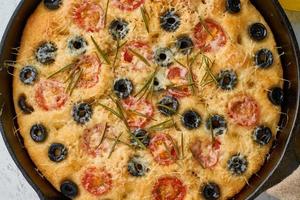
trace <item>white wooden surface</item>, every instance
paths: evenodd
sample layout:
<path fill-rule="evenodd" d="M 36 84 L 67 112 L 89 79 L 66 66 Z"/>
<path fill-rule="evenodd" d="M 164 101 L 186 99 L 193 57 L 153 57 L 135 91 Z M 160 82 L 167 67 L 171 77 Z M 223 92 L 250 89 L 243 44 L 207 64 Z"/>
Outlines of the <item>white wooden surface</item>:
<path fill-rule="evenodd" d="M 31 187 L 26 181 L 16 166 L 7 151 L 1 136 L 0 141 L 0 200 L 38 200 L 38 197 L 34 191 Z M 1 38 L 9 19 L 20 0 L 1 0 L 0 7 L 0 38 Z M 300 41 L 300 13 L 294 13 L 288 12 L 289 16 L 294 26 L 297 33 L 298 41 Z M 272 200 L 273 198 L 263 194 L 256 200 Z"/>

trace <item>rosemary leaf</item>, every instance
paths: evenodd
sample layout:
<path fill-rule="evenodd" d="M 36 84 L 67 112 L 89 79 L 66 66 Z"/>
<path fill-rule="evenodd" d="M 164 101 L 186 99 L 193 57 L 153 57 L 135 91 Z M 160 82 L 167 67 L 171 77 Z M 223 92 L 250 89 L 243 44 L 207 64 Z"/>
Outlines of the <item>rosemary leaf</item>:
<path fill-rule="evenodd" d="M 107 22 L 107 15 L 109 6 L 110 0 L 107 0 L 105 12 L 104 21 L 104 28 L 106 26 Z"/>
<path fill-rule="evenodd" d="M 122 120 L 123 120 L 119 113 L 118 113 L 114 110 L 103 104 L 98 102 L 99 105 L 105 109 L 110 112 L 117 117 Z"/>
<path fill-rule="evenodd" d="M 119 139 L 118 142 L 132 148 L 133 147 L 129 144 Z M 112 141 L 116 141 L 118 139 L 114 138 L 113 138 L 106 136 L 105 139 L 112 140 Z"/>
<path fill-rule="evenodd" d="M 69 64 L 63 67 L 57 71 L 51 74 L 46 78 L 49 79 L 60 73 L 61 73 L 69 69 L 74 66 L 74 63 L 70 63 L 72 64 Z"/>
<path fill-rule="evenodd" d="M 166 109 L 171 112 L 175 114 L 177 113 L 177 115 L 181 116 L 182 118 L 182 115 L 178 114 L 176 110 L 173 109 L 165 105 L 161 104 L 157 104 L 158 107 L 161 107 Z M 172 118 L 171 120 L 173 121 Z"/>
<path fill-rule="evenodd" d="M 144 24 L 145 24 L 145 27 L 148 33 L 150 32 L 149 29 L 149 16 L 145 8 L 143 7 L 141 7 L 140 10 Z"/>
<path fill-rule="evenodd" d="M 150 86 L 153 85 L 153 82 L 156 75 L 157 73 L 157 68 L 158 70 L 157 66 L 155 70 L 151 75 L 150 78 L 146 81 L 145 85 L 135 94 L 135 97 L 138 97 L 140 95 L 139 101 L 141 98 L 142 100 L 142 98 L 148 91 L 148 90 L 152 88 L 152 89 L 154 88 Z"/>
<path fill-rule="evenodd" d="M 110 62 L 108 58 L 106 53 L 101 49 L 93 37 L 92 35 L 91 38 L 91 39 L 93 43 L 97 50 L 97 51 L 105 62 L 108 64 L 110 64 Z"/>
<path fill-rule="evenodd" d="M 174 126 L 174 124 L 172 120 L 173 119 L 170 119 L 166 120 L 160 123 L 153 125 L 148 128 L 149 131 L 158 131 L 170 128 Z"/>
<path fill-rule="evenodd" d="M 67 90 L 69 94 L 69 95 L 73 95 L 72 94 L 80 79 L 83 72 L 83 69 L 78 70 L 80 71 L 76 71 L 73 77 L 72 76 L 69 84 Z"/>
<path fill-rule="evenodd" d="M 105 135 L 107 128 L 107 123 L 105 123 L 105 125 L 104 129 L 101 134 L 100 141 L 96 149 L 98 149 L 102 143 L 105 137 Z"/>
<path fill-rule="evenodd" d="M 185 155 L 184 157 L 184 136 L 182 131 L 181 134 L 181 159 L 184 159 Z"/>
<path fill-rule="evenodd" d="M 129 51 L 139 58 L 142 62 L 144 62 L 147 66 L 151 67 L 151 65 L 144 56 L 133 50 L 134 49 L 129 48 Z"/>
<path fill-rule="evenodd" d="M 152 117 L 150 117 L 140 112 L 133 110 L 129 110 L 129 112 L 131 112 L 137 115 L 147 119 L 149 118 L 155 121 L 158 121 Z"/>
<path fill-rule="evenodd" d="M 206 23 L 199 14 L 198 12 L 198 17 L 200 22 L 204 28 L 207 33 L 213 38 L 214 38 L 213 34 L 211 32 L 208 28 Z"/>
<path fill-rule="evenodd" d="M 116 146 L 119 141 L 120 137 L 121 137 L 123 133 L 124 132 L 120 133 L 118 137 L 116 139 L 109 154 L 108 158 L 110 158 L 115 149 Z"/>

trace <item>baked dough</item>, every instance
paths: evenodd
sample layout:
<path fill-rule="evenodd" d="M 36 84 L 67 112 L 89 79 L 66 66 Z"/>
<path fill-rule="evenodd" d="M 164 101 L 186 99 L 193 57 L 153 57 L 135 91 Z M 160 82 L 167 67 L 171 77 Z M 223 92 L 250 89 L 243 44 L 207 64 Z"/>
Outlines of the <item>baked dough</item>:
<path fill-rule="evenodd" d="M 267 95 L 273 87 L 282 87 L 283 74 L 279 56 L 271 30 L 261 15 L 248 0 L 241 0 L 241 10 L 237 14 L 226 11 L 225 0 L 145 0 L 123 1 L 113 0 L 109 2 L 106 16 L 107 0 L 63 0 L 58 9 L 51 10 L 41 3 L 30 17 L 24 30 L 13 78 L 13 94 L 18 123 L 26 148 L 31 158 L 45 178 L 59 191 L 63 181 L 70 180 L 78 186 L 78 193 L 75 199 L 90 200 L 94 199 L 133 200 L 148 199 L 189 200 L 204 199 L 203 188 L 207 183 L 216 183 L 219 187 L 219 195 L 216 199 L 228 199 L 241 191 L 248 179 L 261 168 L 272 145 L 272 141 L 265 145 L 260 145 L 252 139 L 255 127 L 264 125 L 272 131 L 272 140 L 276 137 L 280 113 L 280 106 L 274 106 Z M 150 145 L 145 149 L 131 147 L 132 138 L 123 122 L 101 104 L 118 111 L 114 102 L 110 99 L 109 95 L 123 104 L 132 131 L 139 126 L 149 132 Z M 141 105 L 135 106 L 130 105 L 139 98 L 134 96 L 143 88 L 156 68 L 158 72 L 156 76 L 162 87 L 160 91 L 153 91 L 145 101 L 146 95 L 142 96 Z M 170 117 L 161 113 L 156 105 L 165 95 L 177 97 L 179 107 L 176 113 Z M 227 124 L 227 129 L 223 134 L 212 137 L 212 131 L 206 125 L 208 117 L 215 114 L 223 116 Z M 214 80 L 222 70 L 233 70 L 237 76 L 237 81 L 232 89 L 222 89 Z M 127 99 L 120 99 L 114 95 L 114 83 L 121 78 L 125 78 L 131 81 L 133 90 Z M 161 16 L 168 10 L 176 13 L 181 20 L 175 31 L 165 31 L 161 26 Z M 160 48 L 170 48 L 175 58 L 168 67 L 157 66 L 153 54 Z M 273 64 L 267 68 L 258 67 L 254 61 L 255 53 L 261 49 L 269 49 L 273 54 Z M 117 19 L 122 19 L 128 23 L 128 32 L 123 39 L 116 40 L 111 34 L 111 22 Z M 84 102 L 92 108 L 91 119 L 79 123 L 74 120 L 74 106 Z M 139 156 L 147 168 L 144 175 L 139 177 L 129 174 L 128 163 L 133 156 Z M 187 57 L 175 48 L 176 39 L 185 34 L 193 39 L 194 47 Z M 229 161 L 233 155 L 242 155 L 247 159 L 246 169 L 238 175 L 228 169 Z M 182 116 L 188 110 L 196 111 L 202 118 L 198 128 L 186 128 L 182 122 Z M 48 155 L 52 143 L 62 143 L 69 153 L 59 162 L 53 162 Z M 267 35 L 262 41 L 255 41 L 249 35 L 249 26 L 254 23 L 261 23 L 266 27 Z M 39 142 L 33 140 L 30 133 L 34 124 L 43 124 L 48 136 Z M 26 66 L 35 66 L 37 77 L 28 84 L 20 79 L 20 72 Z M 72 52 L 68 46 L 71 39 L 78 36 L 86 41 L 85 51 Z M 174 86 L 168 78 L 168 72 L 174 68 L 179 72 L 174 79 L 185 84 L 184 92 Z M 174 187 L 154 188 L 158 180 L 168 177 L 178 180 Z M 38 61 L 37 50 L 44 42 L 53 43 L 56 49 L 52 55 L 40 52 Z M 152 126 L 171 118 L 176 125 L 156 131 Z M 195 31 L 197 24 L 202 28 L 202 35 L 206 35 L 203 40 L 211 44 L 211 50 L 203 45 L 203 41 L 198 41 Z M 153 138 L 160 134 L 166 134 L 173 139 L 154 145 Z M 26 105 L 35 110 L 26 113 L 20 106 L 20 96 L 26 97 Z M 110 64 L 101 56 L 92 40 L 92 36 L 106 56 Z M 130 50 L 125 51 L 128 46 L 141 55 L 149 62 L 149 66 Z M 79 68 L 74 74 L 70 68 L 62 72 L 57 71 L 71 64 Z M 157 160 L 157 151 L 167 158 L 165 163 Z M 146 10 L 147 23 L 142 19 L 141 8 Z M 197 54 L 194 64 L 189 68 L 187 62 Z M 220 30 L 209 27 L 211 21 L 219 26 Z M 78 75 L 79 79 L 72 88 L 70 84 Z M 125 45 L 116 52 L 118 42 Z M 135 4 L 136 8 L 123 6 L 129 3 Z M 87 142 L 87 137 L 94 142 L 93 146 Z M 54 56 L 52 61 L 47 60 L 47 55 Z M 136 41 L 143 41 L 144 45 L 137 45 Z M 133 57 L 129 62 L 126 53 Z M 115 142 L 118 135 L 122 142 Z M 106 124 L 105 136 L 101 139 Z M 145 22 L 149 28 L 149 34 L 145 26 Z M 131 113 L 137 110 L 142 113 Z M 30 72 L 26 77 L 34 75 Z M 140 114 L 145 114 L 144 120 Z M 219 146 L 215 148 L 216 140 Z"/>

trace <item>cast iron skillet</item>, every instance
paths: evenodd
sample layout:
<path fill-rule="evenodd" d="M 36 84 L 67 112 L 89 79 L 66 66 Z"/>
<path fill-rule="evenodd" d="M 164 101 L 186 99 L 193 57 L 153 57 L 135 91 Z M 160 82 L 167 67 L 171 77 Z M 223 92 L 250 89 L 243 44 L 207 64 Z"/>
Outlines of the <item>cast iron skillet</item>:
<path fill-rule="evenodd" d="M 286 53 L 281 57 L 284 70 L 284 78 L 288 80 L 285 83 L 284 89 L 285 93 L 285 101 L 282 112 L 287 114 L 283 114 L 279 126 L 283 128 L 278 135 L 276 148 L 273 149 L 271 155 L 257 175 L 252 177 L 249 182 L 250 186 L 246 186 L 234 199 L 250 199 L 254 198 L 267 180 L 278 166 L 285 152 L 292 134 L 298 134 L 298 125 L 294 123 L 297 121 L 299 101 L 299 67 L 300 55 L 297 42 L 291 26 L 283 10 L 277 0 L 250 0 L 263 15 L 273 31 L 280 51 Z M 22 140 L 18 133 L 14 133 L 14 118 L 16 114 L 14 108 L 12 96 L 12 78 L 3 68 L 0 74 L 0 91 L 2 95 L 0 99 L 0 106 L 4 105 L 0 123 L 0 129 L 7 148 L 15 162 L 27 180 L 35 190 L 41 199 L 49 200 L 58 199 L 65 199 L 58 191 L 54 189 L 48 181 L 40 176 L 40 174 L 24 148 Z M 13 49 L 19 46 L 22 31 L 28 18 L 40 2 L 40 0 L 22 0 L 15 11 L 8 25 L 1 42 L 0 51 L 0 64 L 2 68 L 6 60 L 16 60 Z"/>

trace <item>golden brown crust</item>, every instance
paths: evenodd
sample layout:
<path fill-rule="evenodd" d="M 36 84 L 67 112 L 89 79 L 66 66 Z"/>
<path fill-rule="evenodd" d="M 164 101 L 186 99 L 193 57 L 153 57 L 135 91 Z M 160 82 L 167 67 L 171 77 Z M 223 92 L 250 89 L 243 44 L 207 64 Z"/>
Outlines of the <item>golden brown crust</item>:
<path fill-rule="evenodd" d="M 253 142 L 252 137 L 253 127 L 243 127 L 234 123 L 228 119 L 227 104 L 235 95 L 244 94 L 252 96 L 258 103 L 260 111 L 259 125 L 263 124 L 270 127 L 275 138 L 279 116 L 280 108 L 275 106 L 268 100 L 267 93 L 268 89 L 274 86 L 282 86 L 282 68 L 274 39 L 271 31 L 263 18 L 248 0 L 241 0 L 242 8 L 240 13 L 233 15 L 225 11 L 224 1 L 218 0 L 206 0 L 204 5 L 201 0 L 191 0 L 188 5 L 181 0 L 169 1 L 146 0 L 145 7 L 151 15 L 150 26 L 151 33 L 147 34 L 138 9 L 132 12 L 123 12 L 110 5 L 107 22 L 111 21 L 115 18 L 123 18 L 130 23 L 130 31 L 126 39 L 127 41 L 141 39 L 146 42 L 154 49 L 158 47 L 169 47 L 178 35 L 187 34 L 192 35 L 193 27 L 199 22 L 196 11 L 190 10 L 194 5 L 203 18 L 210 18 L 221 24 L 227 37 L 227 44 L 217 52 L 206 54 L 215 61 L 211 73 L 216 74 L 225 69 L 234 69 L 239 78 L 237 86 L 233 91 L 224 92 L 219 90 L 213 83 L 203 88 L 193 96 L 180 99 L 180 108 L 178 113 L 182 113 L 188 109 L 192 109 L 200 112 L 203 122 L 199 129 L 193 130 L 187 130 L 179 122 L 178 124 L 184 135 L 186 157 L 175 164 L 168 166 L 160 166 L 153 159 L 149 151 L 134 151 L 125 145 L 118 144 L 111 158 L 107 159 L 109 151 L 95 158 L 86 154 L 81 147 L 80 142 L 84 129 L 93 127 L 97 123 L 106 122 L 111 125 L 109 133 L 116 136 L 126 128 L 116 117 L 100 106 L 93 106 L 93 118 L 84 125 L 78 125 L 72 118 L 71 111 L 74 103 L 96 98 L 112 107 L 114 106 L 107 97 L 111 90 L 115 77 L 121 77 L 125 76 L 131 80 L 135 86 L 135 92 L 140 89 L 151 72 L 143 73 L 134 70 L 129 72 L 123 68 L 119 58 L 115 74 L 111 70 L 110 66 L 102 62 L 98 83 L 94 87 L 87 89 L 75 89 L 73 93 L 64 106 L 57 110 L 45 111 L 36 104 L 35 93 L 38 82 L 46 80 L 49 75 L 73 61 L 75 57 L 68 54 L 67 41 L 71 35 L 83 35 L 88 42 L 87 55 L 97 52 L 90 38 L 91 34 L 101 44 L 101 48 L 112 53 L 108 55 L 113 59 L 115 44 L 108 32 L 108 26 L 97 33 L 88 33 L 74 25 L 71 15 L 73 3 L 80 0 L 69 0 L 64 2 L 62 7 L 57 11 L 49 11 L 41 3 L 29 19 L 23 34 L 13 84 L 14 101 L 21 135 L 24 139 L 26 149 L 37 167 L 47 179 L 59 190 L 60 184 L 64 179 L 70 179 L 77 183 L 80 191 L 78 199 L 151 199 L 152 187 L 159 176 L 174 175 L 181 179 L 187 187 L 186 200 L 194 200 L 203 198 L 199 193 L 199 187 L 208 182 L 215 182 L 221 187 L 221 199 L 226 199 L 235 195 L 245 186 L 247 180 L 260 169 L 270 148 L 270 144 L 262 147 Z M 221 155 L 217 164 L 213 169 L 204 169 L 195 161 L 189 149 L 190 144 L 197 138 L 201 140 L 211 140 L 210 131 L 205 128 L 205 122 L 209 115 L 216 113 L 225 116 L 228 122 L 228 132 L 220 137 L 222 144 Z M 82 172 L 90 166 L 103 167 L 111 173 L 113 182 L 113 189 L 106 194 L 98 197 L 87 192 L 81 184 Z M 162 32 L 159 26 L 159 15 L 170 7 L 170 3 L 180 13 L 182 22 L 180 28 L 174 33 Z M 44 66 L 37 62 L 33 52 L 42 41 L 52 41 L 56 43 L 58 50 L 55 63 L 49 66 Z M 137 152 L 149 165 L 150 171 L 145 177 L 137 178 L 129 175 L 127 171 L 127 160 Z M 247 171 L 241 176 L 234 176 L 227 169 L 227 160 L 238 151 L 246 155 L 249 163 Z M 253 60 L 254 53 L 261 48 L 266 48 L 272 50 L 274 57 L 274 63 L 271 68 L 263 70 L 257 69 Z M 62 142 L 68 149 L 68 158 L 58 164 L 48 159 L 48 147 L 55 142 Z M 32 86 L 24 85 L 19 79 L 20 69 L 26 65 L 33 65 L 38 69 L 39 75 L 38 81 Z M 268 28 L 268 36 L 263 42 L 254 42 L 248 35 L 248 26 L 254 22 L 261 22 Z M 41 123 L 47 127 L 48 137 L 45 142 L 38 144 L 32 140 L 29 133 L 32 124 Z M 24 115 L 18 106 L 18 98 L 21 93 L 26 94 L 28 103 L 34 107 L 35 111 L 29 115 Z M 170 134 L 174 140 L 180 143 L 182 133 L 172 128 L 161 132 Z M 205 71 L 196 67 L 192 70 L 196 77 L 203 77 Z M 159 121 L 166 120 L 155 108 L 154 118 Z M 152 102 L 156 102 L 164 95 L 155 94 Z M 121 140 L 129 142 L 128 134 L 123 134 Z M 107 1 L 96 1 L 104 8 Z M 179 56 L 179 62 L 185 62 L 185 57 Z M 201 59 L 196 61 L 195 66 L 200 66 Z M 196 84 L 200 89 L 200 82 L 197 78 Z M 180 121 L 180 117 L 175 115 L 175 121 Z M 148 126 L 158 123 L 153 120 Z M 114 142 L 108 142 L 110 148 Z"/>

